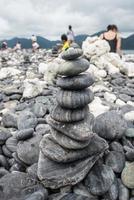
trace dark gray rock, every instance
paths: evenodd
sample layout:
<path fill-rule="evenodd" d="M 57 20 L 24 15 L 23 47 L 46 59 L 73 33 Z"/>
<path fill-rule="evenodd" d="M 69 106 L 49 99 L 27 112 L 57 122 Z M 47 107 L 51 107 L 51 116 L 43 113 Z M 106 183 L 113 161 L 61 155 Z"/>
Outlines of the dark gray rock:
<path fill-rule="evenodd" d="M 9 128 L 17 128 L 17 115 L 13 113 L 7 112 L 9 113 L 6 113 L 4 114 L 2 119 L 3 125 L 4 127 Z"/>
<path fill-rule="evenodd" d="M 46 191 L 44 192 L 43 190 L 39 190 L 39 191 L 35 192 L 34 193 L 30 195 L 31 196 L 26 198 L 25 200 L 47 200 L 48 199 L 48 195 Z M 28 196 L 29 196 L 29 195 Z"/>
<path fill-rule="evenodd" d="M 119 200 L 129 200 L 129 189 L 128 191 L 127 187 L 125 187 L 120 179 L 118 179 L 119 195 Z"/>
<path fill-rule="evenodd" d="M 86 158 L 90 156 L 94 156 L 104 152 L 108 147 L 108 145 L 105 140 L 97 136 L 91 139 L 91 140 L 88 146 L 83 149 L 71 150 L 66 149 L 62 147 L 58 144 L 57 143 L 52 141 L 51 134 L 44 136 L 40 144 L 40 147 L 43 154 L 50 159 L 56 162 L 62 163 L 66 163 L 76 161 L 80 159 Z"/>
<path fill-rule="evenodd" d="M 38 162 L 39 150 L 39 144 L 42 138 L 42 136 L 40 135 L 36 135 L 38 136 L 35 136 L 25 141 L 22 141 L 18 143 L 17 148 L 17 154 L 20 160 L 21 160 L 28 165 L 31 165 Z"/>
<path fill-rule="evenodd" d="M 54 106 L 50 113 L 50 116 L 55 120 L 60 122 L 64 122 L 66 123 L 71 122 L 75 122 L 83 120 L 87 115 L 89 110 L 87 105 L 86 107 L 72 110 L 63 108 L 61 106 L 57 105 L 55 106 Z"/>
<path fill-rule="evenodd" d="M 114 180 L 114 181 L 107 193 L 104 195 L 104 199 L 109 200 L 117 200 L 118 198 L 119 191 L 118 190 L 118 182 L 116 178 L 116 176 Z"/>
<path fill-rule="evenodd" d="M 22 111 L 18 117 L 18 128 L 19 130 L 31 128 L 35 128 L 37 124 L 37 118 L 32 112 L 28 111 L 23 111 L 23 113 Z"/>
<path fill-rule="evenodd" d="M 87 197 L 90 199 L 88 200 L 98 200 L 98 196 L 95 196 L 90 193 L 87 188 L 88 187 L 86 187 L 81 183 L 77 184 L 75 187 L 74 185 L 73 191 L 75 194 Z"/>
<path fill-rule="evenodd" d="M 34 164 L 29 167 L 28 167 L 26 171 L 27 171 L 27 173 L 36 178 L 37 178 L 37 173 L 38 163 L 34 163 Z"/>
<path fill-rule="evenodd" d="M 98 159 L 103 155 L 101 154 L 97 156 L 93 156 L 89 158 L 70 163 L 62 164 L 64 163 L 57 163 L 50 160 L 46 158 L 42 152 L 40 151 L 39 159 L 38 164 L 38 172 L 37 170 L 38 177 L 45 187 L 48 187 L 53 189 L 60 188 L 64 186 L 73 185 L 75 185 L 82 180 L 93 166 Z"/>
<path fill-rule="evenodd" d="M 6 157 L 2 155 L 0 155 L 0 166 L 5 167 L 3 168 L 8 169 L 9 167 L 9 165 Z"/>
<path fill-rule="evenodd" d="M 44 190 L 47 196 L 47 190 L 40 185 L 37 181 L 36 179 L 35 179 L 31 176 L 25 173 L 19 172 L 15 172 L 6 175 L 0 179 L 0 199 L 5 200 L 23 200 L 29 197 L 35 192 L 40 190 Z"/>
<path fill-rule="evenodd" d="M 127 146 L 124 146 L 125 154 L 127 160 L 133 162 L 134 160 L 134 148 L 131 148 Z"/>
<path fill-rule="evenodd" d="M 17 139 L 13 136 L 9 138 L 6 140 L 6 146 L 9 150 L 10 151 L 13 153 L 14 152 L 16 152 L 17 148 L 17 143 L 18 143 Z"/>
<path fill-rule="evenodd" d="M 94 199 L 83 195 L 80 195 L 72 193 L 65 193 L 63 194 L 59 193 L 61 194 L 51 195 L 49 198 L 49 200 L 96 200 L 98 199 Z"/>
<path fill-rule="evenodd" d="M 77 90 L 78 91 L 64 90 L 60 89 L 57 93 L 56 98 L 59 105 L 64 108 L 70 109 L 74 109 L 83 107 L 93 101 L 94 97 L 94 96 L 93 92 L 89 89 Z"/>
<path fill-rule="evenodd" d="M 78 141 L 71 138 L 58 131 L 55 129 L 51 128 L 52 140 L 54 141 L 64 148 L 71 149 L 82 149 L 89 145 L 90 140 L 84 141 Z"/>
<path fill-rule="evenodd" d="M 89 114 L 86 119 L 83 120 L 79 122 L 71 123 L 65 123 L 59 122 L 53 119 L 49 116 L 47 116 L 46 120 L 50 126 L 51 126 L 58 131 L 73 139 L 80 141 L 87 141 L 91 138 L 92 134 L 92 125 L 94 121 L 94 118 L 92 114 Z"/>
<path fill-rule="evenodd" d="M 9 158 L 12 158 L 12 152 L 10 151 L 9 150 L 6 146 L 7 145 L 3 145 L 2 147 L 2 151 L 5 156 Z"/>
<path fill-rule="evenodd" d="M 123 119 L 124 118 L 115 111 L 109 111 L 107 112 L 102 114 L 97 117 L 96 116 L 95 124 L 93 129 L 95 133 L 96 133 L 100 136 L 106 139 L 111 140 L 115 139 L 116 138 L 122 138 L 122 137 L 125 133 L 125 131 L 127 127 L 127 122 Z"/>
<path fill-rule="evenodd" d="M 25 140 L 31 138 L 33 136 L 34 130 L 33 128 L 28 128 L 30 129 L 26 129 L 18 131 L 14 134 L 14 137 L 18 140 Z"/>
<path fill-rule="evenodd" d="M 105 161 L 106 165 L 111 167 L 112 168 L 114 172 L 119 173 L 121 173 L 125 165 L 125 157 L 124 153 L 115 151 L 110 151 L 112 152 L 109 152 L 105 159 Z"/>
<path fill-rule="evenodd" d="M 10 132 L 6 129 L 2 127 L 0 127 L 0 145 L 3 145 L 8 138 L 12 136 L 11 135 Z"/>
<path fill-rule="evenodd" d="M 112 170 L 109 166 L 97 164 L 95 164 L 95 165 L 89 173 L 85 180 L 85 184 L 89 189 L 90 192 L 94 195 L 104 195 L 111 187 L 114 181 L 115 176 Z"/>
<path fill-rule="evenodd" d="M 111 143 L 109 148 L 110 148 L 111 151 L 115 151 L 124 153 L 123 148 L 123 146 L 118 142 L 115 141 Z"/>
<path fill-rule="evenodd" d="M 0 167 L 0 178 L 1 178 L 7 174 L 10 172 L 3 167 Z"/>
<path fill-rule="evenodd" d="M 58 86 L 64 89 L 73 90 L 81 90 L 86 88 L 90 86 L 94 83 L 94 78 L 89 74 L 82 74 L 72 77 L 66 77 L 58 78 L 56 84 Z"/>

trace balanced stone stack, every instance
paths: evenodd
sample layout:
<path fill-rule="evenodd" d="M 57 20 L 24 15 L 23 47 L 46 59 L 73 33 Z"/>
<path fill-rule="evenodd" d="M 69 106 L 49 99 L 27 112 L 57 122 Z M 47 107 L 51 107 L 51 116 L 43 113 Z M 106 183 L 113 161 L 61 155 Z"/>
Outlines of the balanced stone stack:
<path fill-rule="evenodd" d="M 94 120 L 93 115 L 89 112 L 88 105 L 93 100 L 94 96 L 92 91 L 88 87 L 92 85 L 94 81 L 90 74 L 84 73 L 89 67 L 89 63 L 86 59 L 82 58 L 82 50 L 78 49 L 70 48 L 70 49 L 62 53 L 62 58 L 67 62 L 60 66 L 58 71 L 60 76 L 57 80 L 57 86 L 60 88 L 57 93 L 57 105 L 55 105 L 50 114 L 47 118 L 47 122 L 50 126 L 50 133 L 45 135 L 44 136 L 40 144 L 40 151 L 38 165 L 38 176 L 44 186 L 48 188 L 55 189 L 67 186 L 72 186 L 83 180 L 93 166 L 96 162 L 104 153 L 108 146 L 105 140 L 101 138 L 92 132 L 92 128 Z"/>

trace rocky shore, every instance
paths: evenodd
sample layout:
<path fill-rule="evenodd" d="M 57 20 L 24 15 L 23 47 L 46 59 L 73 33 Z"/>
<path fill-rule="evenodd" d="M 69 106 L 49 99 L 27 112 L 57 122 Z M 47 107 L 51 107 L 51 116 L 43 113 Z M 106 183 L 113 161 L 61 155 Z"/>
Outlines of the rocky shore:
<path fill-rule="evenodd" d="M 31 50 L 25 50 L 14 52 L 8 50 L 0 52 L 0 199 L 3 200 L 112 200 L 134 200 L 134 61 L 133 56 L 124 56 L 121 60 L 118 55 L 109 52 L 109 46 L 105 41 L 95 38 L 87 38 L 82 45 L 82 50 L 72 47 L 68 53 L 57 58 L 50 51 L 40 50 L 33 53 Z M 75 64 L 78 70 L 72 69 Z"/>

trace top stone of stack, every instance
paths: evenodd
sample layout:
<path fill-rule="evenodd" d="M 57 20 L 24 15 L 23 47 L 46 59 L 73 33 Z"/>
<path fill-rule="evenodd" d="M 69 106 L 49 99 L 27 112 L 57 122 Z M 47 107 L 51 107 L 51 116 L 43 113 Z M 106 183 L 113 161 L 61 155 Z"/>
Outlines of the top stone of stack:
<path fill-rule="evenodd" d="M 69 50 L 63 52 L 61 55 L 62 59 L 67 60 L 73 60 L 79 58 L 81 55 L 82 57 L 83 51 L 79 48 L 75 48 L 77 49 L 71 48 L 67 49 Z"/>

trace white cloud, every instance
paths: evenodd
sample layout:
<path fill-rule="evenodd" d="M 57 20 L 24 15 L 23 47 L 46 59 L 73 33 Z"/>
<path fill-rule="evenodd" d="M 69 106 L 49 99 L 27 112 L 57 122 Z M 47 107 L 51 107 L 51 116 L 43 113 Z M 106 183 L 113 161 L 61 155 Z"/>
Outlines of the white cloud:
<path fill-rule="evenodd" d="M 60 0 L 53 1 L 55 0 L 0 0 L 0 11 L 1 15 L 0 20 L 0 38 L 4 38 L 18 36 L 30 37 L 32 34 L 41 35 L 50 39 L 54 38 L 60 38 L 61 34 L 67 31 L 67 26 L 71 23 L 76 34 L 85 34 L 83 33 L 91 34 L 99 31 L 105 29 L 106 26 L 111 23 L 114 23 L 118 25 L 121 32 L 134 32 L 133 24 L 134 18 L 133 12 L 134 8 L 134 0 L 129 0 L 129 2 L 125 0 L 78 0 L 70 0 L 66 1 Z"/>

